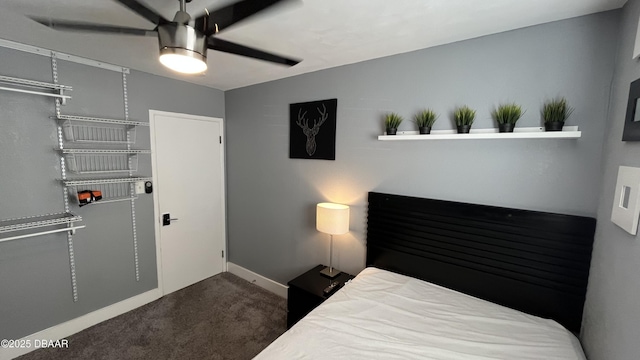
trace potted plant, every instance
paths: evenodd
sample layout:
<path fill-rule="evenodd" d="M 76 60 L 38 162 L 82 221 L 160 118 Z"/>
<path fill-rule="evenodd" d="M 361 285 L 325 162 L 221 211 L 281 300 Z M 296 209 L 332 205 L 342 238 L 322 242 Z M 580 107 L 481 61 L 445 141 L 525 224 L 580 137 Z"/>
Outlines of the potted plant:
<path fill-rule="evenodd" d="M 521 117 L 523 113 L 520 105 L 515 104 L 515 103 L 499 105 L 492 113 L 492 117 L 498 122 L 499 133 L 507 132 L 513 132 L 516 123 Z"/>
<path fill-rule="evenodd" d="M 419 129 L 419 134 L 429 134 L 432 126 L 435 122 L 439 116 L 431 109 L 426 109 L 414 115 L 414 119 Z"/>
<path fill-rule="evenodd" d="M 570 116 L 574 109 L 568 106 L 566 99 L 563 97 L 559 97 L 559 98 L 548 101 L 544 103 L 542 111 L 542 115 L 545 126 L 545 131 L 561 131 L 567 118 Z"/>
<path fill-rule="evenodd" d="M 476 111 L 472 109 L 465 105 L 454 110 L 454 118 L 457 128 L 458 133 L 469 133 L 471 126 L 475 120 Z"/>
<path fill-rule="evenodd" d="M 404 119 L 401 116 L 397 114 L 392 112 L 392 113 L 387 114 L 385 118 L 385 122 L 386 134 L 389 135 L 395 135 L 398 127 Z"/>

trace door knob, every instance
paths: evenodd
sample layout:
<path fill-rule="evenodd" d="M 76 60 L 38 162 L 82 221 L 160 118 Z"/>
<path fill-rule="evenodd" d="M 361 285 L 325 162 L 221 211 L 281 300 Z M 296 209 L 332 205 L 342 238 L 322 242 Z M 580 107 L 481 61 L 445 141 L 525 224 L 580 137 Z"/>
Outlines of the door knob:
<path fill-rule="evenodd" d="M 170 217 L 170 213 L 166 213 L 162 215 L 162 225 L 164 226 L 171 225 L 171 221 L 177 221 L 180 219 L 176 218 L 172 218 Z"/>

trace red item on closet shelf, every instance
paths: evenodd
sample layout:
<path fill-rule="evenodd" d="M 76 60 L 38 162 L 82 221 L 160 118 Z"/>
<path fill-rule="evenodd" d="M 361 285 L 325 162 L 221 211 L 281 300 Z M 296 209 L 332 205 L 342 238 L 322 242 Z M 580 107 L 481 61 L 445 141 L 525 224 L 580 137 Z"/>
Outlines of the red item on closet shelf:
<path fill-rule="evenodd" d="M 83 191 L 78 191 L 78 196 L 79 206 L 81 207 L 83 206 L 102 199 L 102 192 L 99 190 L 81 190 Z"/>

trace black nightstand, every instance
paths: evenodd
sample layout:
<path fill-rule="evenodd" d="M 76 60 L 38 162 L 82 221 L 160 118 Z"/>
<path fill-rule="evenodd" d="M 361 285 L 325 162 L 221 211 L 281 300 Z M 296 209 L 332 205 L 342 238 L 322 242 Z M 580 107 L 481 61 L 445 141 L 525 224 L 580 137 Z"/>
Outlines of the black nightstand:
<path fill-rule="evenodd" d="M 336 290 L 326 296 L 322 291 L 334 281 L 339 281 L 339 287 L 342 287 L 347 281 L 354 278 L 354 276 L 343 272 L 333 279 L 324 276 L 319 272 L 326 266 L 319 265 L 288 282 L 288 305 L 287 328 L 290 328 L 302 318 L 336 292 Z"/>

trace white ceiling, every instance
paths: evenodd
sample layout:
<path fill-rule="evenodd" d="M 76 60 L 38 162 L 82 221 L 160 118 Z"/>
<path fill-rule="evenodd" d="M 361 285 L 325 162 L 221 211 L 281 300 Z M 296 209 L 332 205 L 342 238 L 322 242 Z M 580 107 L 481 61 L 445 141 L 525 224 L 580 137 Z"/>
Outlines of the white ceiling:
<path fill-rule="evenodd" d="M 299 65 L 289 67 L 208 50 L 209 69 L 205 75 L 183 75 L 171 72 L 159 64 L 157 38 L 120 35 L 86 34 L 55 31 L 29 20 L 25 15 L 146 28 L 152 29 L 153 25 L 116 2 L 108 0 L 0 0 L 0 38 L 94 59 L 155 74 L 179 79 L 223 90 L 231 89 L 333 67 L 415 50 L 524 27 L 618 8 L 622 7 L 627 0 L 356 0 L 305 0 L 277 6 L 219 33 L 221 38 L 249 46 L 303 60 Z M 177 0 L 142 0 L 170 20 L 180 4 Z M 215 9 L 234 1 L 224 0 L 193 0 L 186 8 L 193 15 L 201 14 L 203 8 Z"/>

